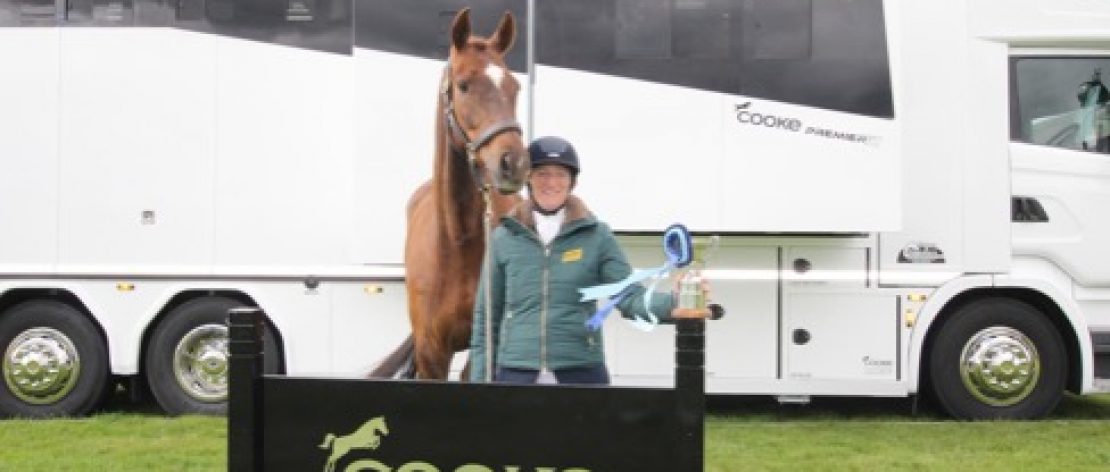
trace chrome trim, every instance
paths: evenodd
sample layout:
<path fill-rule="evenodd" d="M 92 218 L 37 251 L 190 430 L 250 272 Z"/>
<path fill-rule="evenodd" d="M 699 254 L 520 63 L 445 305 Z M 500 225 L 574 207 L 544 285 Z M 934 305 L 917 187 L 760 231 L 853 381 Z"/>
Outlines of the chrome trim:
<path fill-rule="evenodd" d="M 223 402 L 228 398 L 229 348 L 228 327 L 218 324 L 205 324 L 196 327 L 183 336 L 176 346 L 173 355 L 173 372 L 178 384 L 189 397 L 202 402 L 211 403 Z"/>
<path fill-rule="evenodd" d="M 67 335 L 56 329 L 44 327 L 35 327 L 22 332 L 9 343 L 4 354 L 2 371 L 4 380 L 12 394 L 22 401 L 34 405 L 47 405 L 61 400 L 73 390 L 80 376 L 81 366 L 80 357 L 74 344 Z"/>
<path fill-rule="evenodd" d="M 968 340 L 960 354 L 960 375 L 967 390 L 978 400 L 989 405 L 1002 407 L 1014 405 L 1026 399 L 1037 385 L 1041 372 L 1039 355 L 1033 342 L 1021 332 L 1013 328 L 1002 326 L 992 326 L 979 331 Z"/>

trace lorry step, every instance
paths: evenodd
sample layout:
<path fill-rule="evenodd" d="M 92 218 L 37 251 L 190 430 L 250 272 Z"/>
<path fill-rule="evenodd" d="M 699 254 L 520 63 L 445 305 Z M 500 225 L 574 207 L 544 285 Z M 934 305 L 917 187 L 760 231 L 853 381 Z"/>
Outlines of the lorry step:
<path fill-rule="evenodd" d="M 787 404 L 806 405 L 811 402 L 811 395 L 780 395 L 776 397 L 777 401 L 781 404 Z"/>

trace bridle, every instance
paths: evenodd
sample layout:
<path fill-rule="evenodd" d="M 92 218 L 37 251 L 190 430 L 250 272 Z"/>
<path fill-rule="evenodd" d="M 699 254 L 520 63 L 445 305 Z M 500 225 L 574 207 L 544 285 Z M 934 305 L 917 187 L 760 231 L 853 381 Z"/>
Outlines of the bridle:
<path fill-rule="evenodd" d="M 445 109 L 445 120 L 449 131 L 456 141 L 462 143 L 465 150 L 470 167 L 476 183 L 484 192 L 488 192 L 488 185 L 483 183 L 478 168 L 478 151 L 495 137 L 505 132 L 516 131 L 522 134 L 522 129 L 516 118 L 508 118 L 494 123 L 482 130 L 477 138 L 471 139 L 459 124 L 453 101 L 452 84 L 448 66 L 443 75 L 441 86 L 441 94 Z"/>

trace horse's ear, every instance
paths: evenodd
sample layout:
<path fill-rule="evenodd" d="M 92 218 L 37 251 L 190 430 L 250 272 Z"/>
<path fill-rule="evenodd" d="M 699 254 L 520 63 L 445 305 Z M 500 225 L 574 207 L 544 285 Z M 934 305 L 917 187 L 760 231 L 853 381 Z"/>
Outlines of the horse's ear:
<path fill-rule="evenodd" d="M 511 48 L 515 40 L 515 21 L 513 15 L 507 10 L 503 15 L 490 41 L 496 51 L 503 54 Z"/>
<path fill-rule="evenodd" d="M 455 49 L 460 51 L 464 49 L 467 44 L 471 33 L 470 12 L 470 8 L 464 8 L 456 14 L 451 27 L 451 35 L 452 43 Z"/>

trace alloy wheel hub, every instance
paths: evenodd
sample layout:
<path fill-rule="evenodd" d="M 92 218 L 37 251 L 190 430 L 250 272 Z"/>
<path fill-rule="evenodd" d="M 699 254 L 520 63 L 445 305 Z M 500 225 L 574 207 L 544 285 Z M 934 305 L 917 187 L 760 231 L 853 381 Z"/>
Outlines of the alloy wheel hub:
<path fill-rule="evenodd" d="M 175 349 L 173 361 L 174 375 L 179 385 L 188 396 L 199 401 L 214 403 L 226 400 L 228 384 L 228 332 L 226 326 L 214 324 L 206 324 L 192 329 L 179 341 Z"/>
<path fill-rule="evenodd" d="M 63 333 L 53 328 L 39 327 L 25 331 L 13 339 L 5 349 L 2 369 L 4 380 L 11 392 L 21 400 L 34 405 L 43 405 L 57 402 L 71 392 L 77 383 L 80 371 L 80 361 L 75 344 Z"/>
<path fill-rule="evenodd" d="M 1008 327 L 997 326 L 983 329 L 970 338 L 961 353 L 960 372 L 964 384 L 968 391 L 979 400 L 994 406 L 1010 406 L 1018 403 L 1028 397 L 1037 384 L 1040 374 L 1040 360 L 1035 346 L 1029 338 L 1019 331 Z"/>

